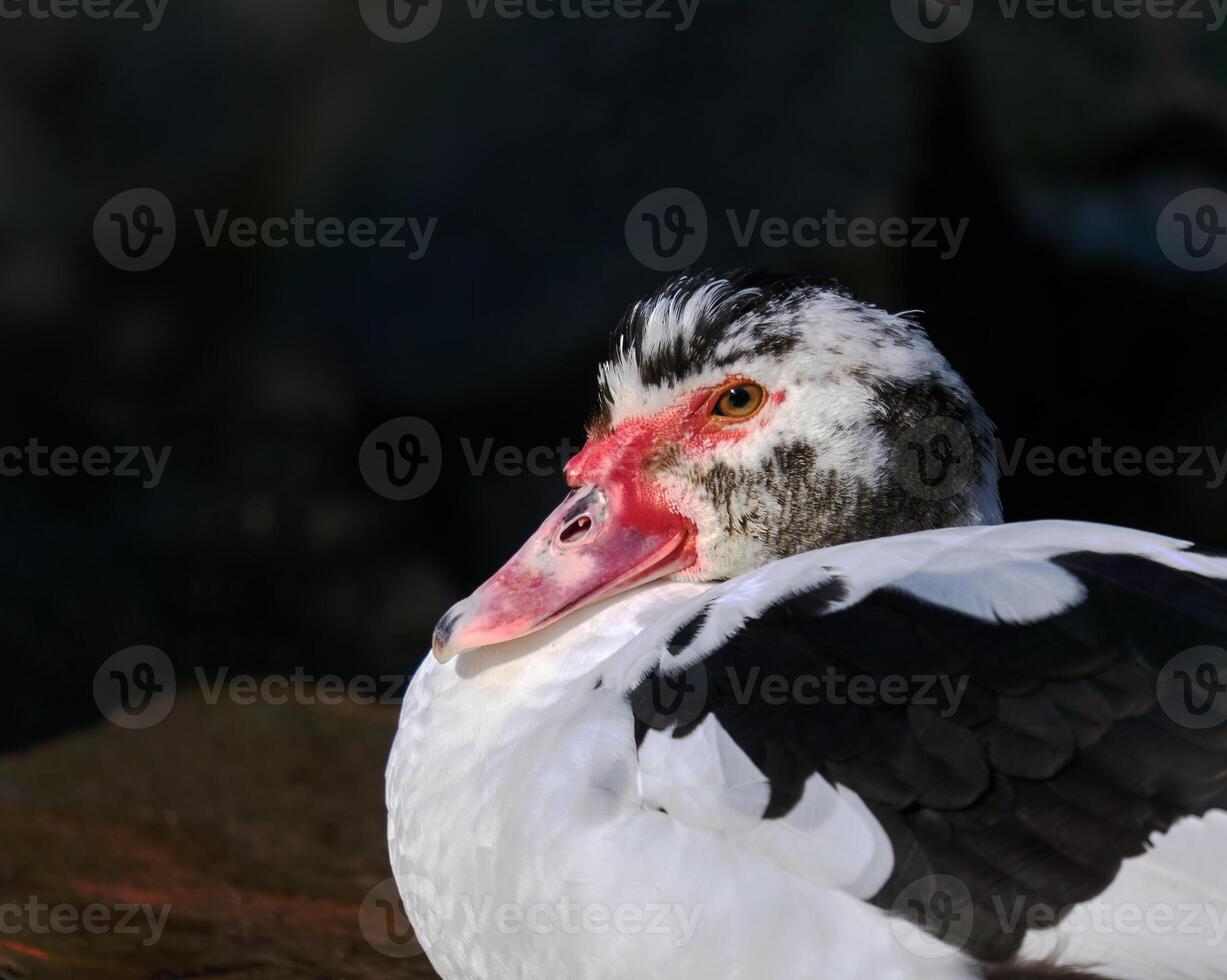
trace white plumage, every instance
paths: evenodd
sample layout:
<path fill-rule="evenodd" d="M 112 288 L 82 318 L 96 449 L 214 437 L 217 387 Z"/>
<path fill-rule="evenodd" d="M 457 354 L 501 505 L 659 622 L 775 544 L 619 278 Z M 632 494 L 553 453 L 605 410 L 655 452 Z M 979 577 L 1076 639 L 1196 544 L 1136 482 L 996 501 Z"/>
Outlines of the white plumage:
<path fill-rule="evenodd" d="M 824 980 L 1048 977 L 1035 961 L 1091 967 L 1104 977 L 1203 980 L 1227 976 L 1227 815 L 1180 820 L 1141 858 L 1149 831 L 1227 803 L 1227 706 L 1214 704 L 1213 663 L 1187 665 L 1188 648 L 1227 642 L 1227 562 L 1169 537 L 1063 520 L 1001 526 L 990 425 L 964 383 L 915 325 L 804 281 L 684 276 L 629 313 L 601 375 L 602 401 L 588 444 L 566 471 L 574 492 L 491 580 L 447 613 L 407 693 L 386 777 L 391 866 L 419 940 L 443 980 L 651 980 L 820 977 Z M 1159 927 L 1154 910 L 1190 906 L 1201 914 L 1189 929 Z M 943 463 L 905 479 L 899 469 L 911 449 Z M 1179 685 L 1196 677 L 1206 690 L 1182 717 Z M 1119 914 L 1135 904 L 1153 919 L 1130 933 Z"/>
<path fill-rule="evenodd" d="M 791 558 L 719 585 L 656 583 L 582 611 L 540 632 L 442 664 L 427 658 L 408 692 L 388 771 L 389 836 L 393 865 L 411 918 L 434 966 L 445 979 L 544 978 L 824 977 L 978 977 L 969 959 L 866 903 L 890 874 L 892 849 L 881 827 L 854 792 L 811 775 L 802 803 L 781 820 L 763 821 L 767 781 L 711 714 L 684 740 L 650 731 L 636 751 L 628 690 L 669 656 L 664 644 L 702 608 L 707 622 L 674 667 L 686 667 L 773 603 L 837 575 L 851 585 L 847 605 L 888 584 L 977 617 L 1018 622 L 1044 618 L 1079 600 L 1077 583 L 1045 558 L 1072 550 L 1142 555 L 1162 564 L 1227 578 L 1227 560 L 1183 553 L 1184 542 L 1119 528 L 1055 521 L 922 532 L 902 538 L 854 543 Z M 1098 934 L 1075 913 L 1068 918 L 1062 944 L 1055 933 L 1034 933 L 1027 951 L 1047 956 L 1060 946 L 1060 962 L 1099 967 L 1115 978 L 1224 976 L 1224 948 L 1197 941 L 1207 937 Z M 1175 845 L 1128 864 L 1106 902 L 1202 901 L 1207 924 L 1227 915 L 1227 899 L 1215 874 L 1227 852 L 1227 816 L 1179 824 L 1172 837 L 1200 840 L 1201 856 Z M 573 903 L 572 921 L 591 923 L 569 932 L 562 900 Z M 1196 882 L 1193 888 L 1171 890 L 1172 875 Z M 622 934 L 613 923 L 619 908 L 626 917 Z M 538 930 L 522 919 L 536 907 Z"/>
<path fill-rule="evenodd" d="M 443 664 L 426 659 L 408 691 L 388 771 L 389 836 L 393 865 L 412 922 L 434 966 L 445 980 L 651 978 L 896 976 L 902 978 L 974 976 L 955 964 L 910 959 L 879 912 L 842 887 L 873 871 L 886 843 L 856 800 L 824 808 L 818 796 L 839 797 L 824 785 L 790 827 L 760 827 L 752 803 L 763 800 L 762 777 L 714 725 L 687 743 L 676 770 L 683 782 L 670 784 L 665 759 L 654 765 L 653 739 L 637 754 L 627 693 L 612 677 L 641 672 L 646 651 L 635 642 L 649 625 L 705 591 L 703 586 L 677 583 L 646 586 L 535 634 Z M 830 863 L 826 877 L 809 876 L 786 860 L 792 836 L 797 850 L 812 846 L 811 867 Z M 590 916 L 591 924 L 570 931 L 559 902 L 574 903 L 573 921 Z M 612 919 L 623 907 L 643 916 L 619 932 Z M 542 906 L 540 933 L 519 920 Z M 841 833 L 822 846 L 825 825 Z M 596 679 L 605 673 L 612 681 L 594 690 Z M 656 808 L 663 802 L 678 808 L 665 815 Z"/>

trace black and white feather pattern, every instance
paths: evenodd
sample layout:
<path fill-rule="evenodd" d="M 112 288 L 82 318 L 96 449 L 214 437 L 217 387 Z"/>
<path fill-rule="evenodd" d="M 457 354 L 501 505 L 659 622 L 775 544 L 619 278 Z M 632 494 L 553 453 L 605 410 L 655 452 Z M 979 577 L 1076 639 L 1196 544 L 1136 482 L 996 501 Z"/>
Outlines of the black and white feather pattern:
<path fill-rule="evenodd" d="M 1227 722 L 1227 560 L 1168 537 L 1060 520 L 1002 526 L 991 425 L 969 387 L 915 323 L 808 280 L 746 274 L 681 276 L 632 309 L 615 336 L 589 435 L 626 464 L 582 477 L 608 490 L 642 489 L 688 525 L 695 560 L 671 578 L 578 607 L 543 629 L 421 665 L 408 691 L 387 772 L 390 856 L 400 892 L 430 963 L 445 980 L 673 980 L 721 977 L 925 980 L 1017 980 L 1092 974 L 1124 980 L 1227 980 L 1227 812 Z M 693 439 L 676 412 L 735 380 L 750 379 L 770 396 L 736 439 Z M 554 915 L 560 904 L 603 916 L 633 912 L 625 929 L 571 928 Z M 491 909 L 545 915 L 539 929 L 503 928 Z M 1085 926 L 1093 906 L 1136 911 L 1149 927 L 1115 918 Z M 1151 913 L 1193 910 L 1166 932 Z"/>
<path fill-rule="evenodd" d="M 1034 909 L 1053 910 L 1056 917 L 1105 890 L 1126 858 L 1142 854 L 1151 835 L 1185 816 L 1227 805 L 1227 697 L 1217 685 L 1227 643 L 1227 559 L 1202 553 L 1182 542 L 1125 529 L 1054 521 L 991 527 L 945 529 L 833 548 L 788 559 L 714 588 L 637 638 L 622 681 L 629 697 L 647 786 L 657 788 L 662 808 L 685 811 L 697 757 L 688 740 L 718 737 L 735 743 L 764 781 L 757 796 L 745 784 L 700 795 L 709 806 L 745 812 L 757 799 L 760 822 L 785 822 L 820 785 L 856 794 L 889 840 L 889 861 L 863 859 L 841 883 L 888 910 L 932 909 L 935 889 L 948 901 L 942 928 L 959 922 L 953 938 L 975 957 L 996 962 L 1017 952 Z M 827 832 L 799 846 L 839 851 L 848 843 Z M 731 826 L 709 812 L 707 824 Z"/>

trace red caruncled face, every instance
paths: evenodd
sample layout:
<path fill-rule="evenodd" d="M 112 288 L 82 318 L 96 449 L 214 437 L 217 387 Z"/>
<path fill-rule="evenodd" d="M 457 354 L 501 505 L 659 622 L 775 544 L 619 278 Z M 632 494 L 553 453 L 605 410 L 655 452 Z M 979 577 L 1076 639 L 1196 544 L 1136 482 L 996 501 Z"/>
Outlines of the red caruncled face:
<path fill-rule="evenodd" d="M 720 384 L 688 393 L 654 416 L 624 420 L 611 431 L 594 434 L 566 467 L 566 481 L 573 491 L 507 563 L 469 597 L 451 608 L 436 627 L 433 644 L 435 655 L 444 662 L 462 651 L 515 638 L 545 627 L 578 608 L 643 583 L 693 567 L 697 560 L 694 522 L 667 499 L 665 489 L 655 475 L 654 462 L 670 451 L 702 457 L 723 443 L 743 439 L 754 426 L 745 426 L 763 407 L 780 399 L 749 379 L 731 375 Z"/>

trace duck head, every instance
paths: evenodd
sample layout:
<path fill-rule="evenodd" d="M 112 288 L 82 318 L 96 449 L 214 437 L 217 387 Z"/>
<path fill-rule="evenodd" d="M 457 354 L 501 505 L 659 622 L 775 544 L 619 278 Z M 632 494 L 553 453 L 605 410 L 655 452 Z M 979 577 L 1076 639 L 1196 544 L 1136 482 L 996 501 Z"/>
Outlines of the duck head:
<path fill-rule="evenodd" d="M 435 630 L 432 649 L 439 659 L 534 632 L 592 602 L 660 578 L 719 581 L 796 553 L 856 540 L 947 526 L 1001 521 L 992 426 L 967 386 L 914 321 L 878 309 L 808 279 L 736 273 L 681 276 L 630 309 L 613 334 L 610 357 L 598 370 L 598 405 L 583 448 L 564 469 L 570 493 L 502 569 L 443 616 Z"/>

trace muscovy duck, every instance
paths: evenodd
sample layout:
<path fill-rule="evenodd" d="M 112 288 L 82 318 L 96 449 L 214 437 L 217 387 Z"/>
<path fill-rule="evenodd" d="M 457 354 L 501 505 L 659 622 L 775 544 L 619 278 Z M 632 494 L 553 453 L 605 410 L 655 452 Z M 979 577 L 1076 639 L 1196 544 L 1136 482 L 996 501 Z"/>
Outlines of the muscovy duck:
<path fill-rule="evenodd" d="M 499 572 L 444 615 L 406 696 L 387 772 L 390 857 L 417 938 L 443 980 L 663 980 L 729 978 L 1187 977 L 1227 977 L 1227 694 L 1227 558 L 1157 534 L 1064 520 L 1002 525 L 993 429 L 975 397 L 917 324 L 804 278 L 686 273 L 629 311 L 615 332 L 586 446 L 565 467 L 571 493 Z"/>

